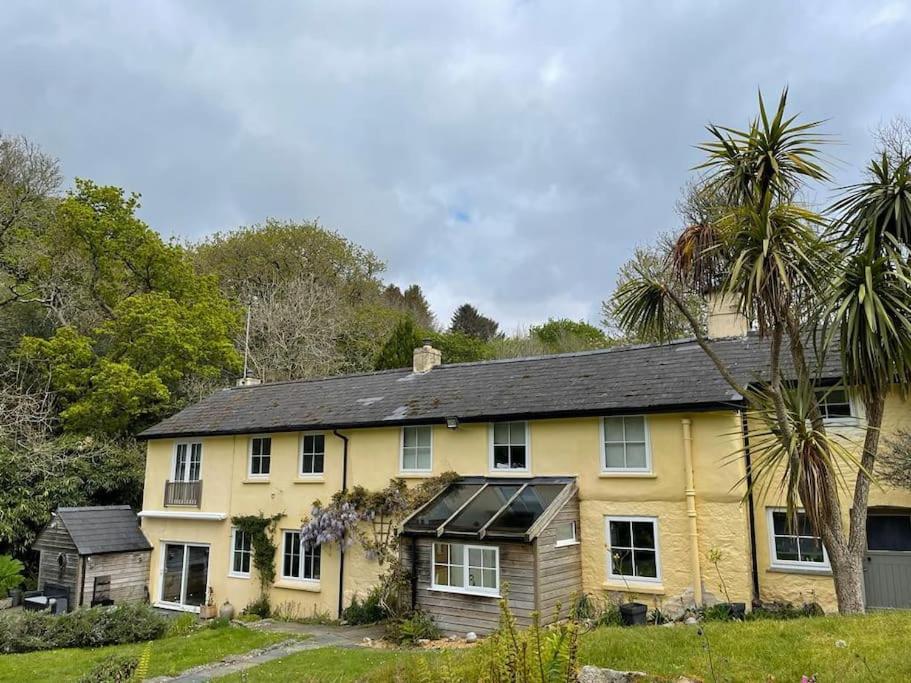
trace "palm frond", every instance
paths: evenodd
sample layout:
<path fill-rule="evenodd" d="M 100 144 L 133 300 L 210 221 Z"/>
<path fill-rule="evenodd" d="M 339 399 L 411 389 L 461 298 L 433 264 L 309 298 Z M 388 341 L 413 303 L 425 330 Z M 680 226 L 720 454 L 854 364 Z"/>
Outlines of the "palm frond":
<path fill-rule="evenodd" d="M 630 279 L 617 288 L 613 298 L 615 315 L 621 328 L 634 331 L 640 338 L 655 338 L 664 342 L 668 336 L 669 307 L 671 303 L 666 284 L 656 275 L 637 268 L 635 277 Z"/>

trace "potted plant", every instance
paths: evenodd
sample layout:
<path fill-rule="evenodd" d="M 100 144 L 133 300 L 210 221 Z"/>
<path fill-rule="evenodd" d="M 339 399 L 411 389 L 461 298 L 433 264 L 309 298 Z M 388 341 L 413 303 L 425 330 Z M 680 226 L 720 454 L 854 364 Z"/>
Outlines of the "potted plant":
<path fill-rule="evenodd" d="M 723 575 L 720 569 L 720 563 L 723 558 L 723 551 L 716 547 L 710 549 L 708 557 L 714 566 L 718 575 L 721 589 L 726 599 L 725 603 L 719 603 L 718 608 L 726 612 L 728 618 L 742 621 L 745 617 L 745 610 L 746 606 L 744 602 L 732 602 L 729 595 Z"/>
<path fill-rule="evenodd" d="M 214 600 L 214 589 L 210 586 L 208 589 L 206 604 L 200 606 L 200 610 L 199 615 L 201 619 L 211 619 L 217 616 L 217 607 Z"/>
<path fill-rule="evenodd" d="M 636 594 L 631 590 L 625 575 L 622 571 L 620 564 L 621 557 L 619 553 L 615 553 L 613 557 L 615 569 L 623 581 L 629 601 L 619 605 L 621 620 L 624 626 L 646 625 L 647 621 L 647 615 L 648 609 L 647 605 L 636 601 Z"/>
<path fill-rule="evenodd" d="M 12 600 L 13 607 L 21 604 L 22 596 L 22 591 L 20 586 L 24 580 L 22 573 L 24 566 L 22 562 L 7 555 L 0 555 L 0 595 L 8 595 Z"/>

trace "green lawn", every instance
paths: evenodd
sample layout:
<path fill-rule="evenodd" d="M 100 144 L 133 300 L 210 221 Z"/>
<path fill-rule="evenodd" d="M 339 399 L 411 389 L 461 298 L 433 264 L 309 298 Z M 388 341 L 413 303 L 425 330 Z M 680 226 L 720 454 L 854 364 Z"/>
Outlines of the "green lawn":
<path fill-rule="evenodd" d="M 696 627 L 678 625 L 674 627 L 600 628 L 583 636 L 580 654 L 580 662 L 618 669 L 637 670 L 671 680 L 685 674 L 709 681 L 767 681 L 771 675 L 777 681 L 799 682 L 802 675 L 818 674 L 819 681 L 911 681 L 911 611 L 852 617 L 829 617 L 783 621 L 752 621 L 744 623 L 710 623 L 703 625 L 714 663 L 715 677 L 711 672 L 704 638 L 699 636 Z M 347 650 L 325 649 L 303 652 L 247 671 L 247 680 L 252 682 L 287 680 L 344 683 L 365 680 L 375 683 L 424 680 L 426 673 L 452 668 L 456 679 L 477 680 L 479 668 L 473 650 L 452 652 L 444 655 L 361 649 Z M 427 666 L 417 667 L 418 659 L 424 659 Z M 838 640 L 845 640 L 845 647 L 835 646 Z M 240 677 L 223 680 L 241 681 Z"/>
<path fill-rule="evenodd" d="M 185 636 L 168 637 L 153 642 L 149 676 L 172 675 L 197 665 L 218 660 L 227 655 L 241 653 L 291 638 L 288 634 L 275 634 L 235 627 L 204 629 Z M 53 650 L 0 656 L 0 682 L 42 681 L 51 680 L 57 683 L 76 681 L 102 659 L 112 654 L 139 654 L 144 643 L 103 647 L 96 649 L 75 649 Z"/>

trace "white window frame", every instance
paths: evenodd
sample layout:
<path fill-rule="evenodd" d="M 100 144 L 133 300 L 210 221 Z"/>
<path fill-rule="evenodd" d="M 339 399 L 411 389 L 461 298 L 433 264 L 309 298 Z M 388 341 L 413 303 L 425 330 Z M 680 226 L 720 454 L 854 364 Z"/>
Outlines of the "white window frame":
<path fill-rule="evenodd" d="M 498 421 L 489 423 L 488 431 L 489 451 L 489 471 L 501 474 L 528 474 L 531 470 L 531 432 L 528 420 L 500 420 Z M 526 466 L 523 468 L 496 468 L 494 456 L 494 433 L 495 425 L 500 424 L 515 424 L 520 423 L 524 425 L 525 435 L 525 452 Z"/>
<path fill-rule="evenodd" d="M 172 610 L 197 613 L 200 611 L 200 607 L 186 604 L 182 602 L 178 603 L 164 600 L 162 594 L 164 590 L 164 578 L 166 566 L 166 545 L 184 545 L 184 560 L 182 570 L 181 600 L 185 599 L 187 577 L 189 568 L 187 561 L 189 547 L 206 548 L 208 552 L 205 595 L 208 597 L 211 584 L 212 554 L 210 544 L 204 543 L 169 540 L 159 540 L 159 578 L 158 593 L 159 599 L 154 606 Z"/>
<path fill-rule="evenodd" d="M 250 557 L 250 568 L 247 572 L 237 571 L 234 570 L 234 560 L 237 553 L 236 544 L 236 538 L 238 533 L 245 533 L 236 527 L 232 527 L 231 531 L 229 561 L 229 569 L 228 576 L 235 578 L 243 578 L 247 579 L 251 576 L 253 556 L 252 539 L 249 553 Z"/>
<path fill-rule="evenodd" d="M 863 404 L 857 400 L 853 392 L 845 387 L 841 387 L 848 399 L 850 415 L 848 416 L 823 417 L 824 424 L 834 426 L 849 426 L 856 425 L 863 417 Z M 817 401 L 823 397 L 819 394 L 825 394 L 834 387 L 828 386 L 816 386 L 815 391 Z"/>
<path fill-rule="evenodd" d="M 819 538 L 823 551 L 823 562 L 815 562 L 795 560 L 780 560 L 777 556 L 776 537 L 774 523 L 774 512 L 782 512 L 786 513 L 786 508 L 778 507 L 768 507 L 766 510 L 766 519 L 768 536 L 770 565 L 771 567 L 781 569 L 790 569 L 813 570 L 823 572 L 831 571 L 831 567 L 828 555 L 825 547 L 822 543 L 820 537 L 812 537 Z M 797 534 L 786 534 L 789 536 L 800 536 Z M 797 512 L 804 513 L 802 509 Z"/>
<path fill-rule="evenodd" d="M 272 445 L 273 438 L 271 434 L 259 434 L 248 437 L 247 460 L 247 475 L 249 479 L 260 480 L 265 480 L 269 479 L 271 475 Z M 253 454 L 253 444 L 256 439 L 270 439 L 270 453 L 269 457 L 270 467 L 269 472 L 264 474 L 259 473 L 254 474 L 252 470 Z"/>
<path fill-rule="evenodd" d="M 297 533 L 299 539 L 300 529 L 281 529 L 281 535 L 282 539 L 280 560 L 281 560 L 280 578 L 285 581 L 292 581 L 314 586 L 319 586 L 321 579 L 305 578 L 300 576 L 286 575 L 284 571 L 285 567 L 285 556 L 288 533 Z M 301 572 L 303 572 L 305 555 L 303 545 L 301 542 L 299 545 L 299 564 Z M 322 575 L 322 553 L 320 548 L 320 578 Z"/>
<path fill-rule="evenodd" d="M 572 537 L 567 539 L 557 539 L 555 542 L 555 547 L 565 547 L 579 544 L 578 535 L 578 525 L 576 520 L 572 520 L 570 523 L 572 530 Z M 555 530 L 555 536 L 556 534 L 556 528 Z"/>
<path fill-rule="evenodd" d="M 430 568 L 431 578 L 431 590 L 437 591 L 499 598 L 501 581 L 500 570 L 500 546 L 490 545 L 466 544 L 454 540 L 434 542 L 431 546 Z M 450 545 L 450 558 L 452 545 L 462 545 L 463 549 L 463 583 L 462 587 L 435 584 L 435 566 L 436 548 L 441 545 Z M 467 585 L 469 570 L 469 549 L 483 550 L 493 550 L 495 554 L 495 565 L 496 587 L 492 589 L 488 588 Z"/>
<path fill-rule="evenodd" d="M 305 432 L 300 434 L 299 443 L 299 447 L 298 476 L 303 479 L 321 479 L 325 476 L 326 444 L 326 434 L 323 432 Z M 303 468 L 304 462 L 304 449 L 305 437 L 323 436 L 323 469 L 319 472 L 305 472 Z M 270 473 L 271 471 L 271 462 L 270 464 Z"/>
<path fill-rule="evenodd" d="M 399 468 L 400 472 L 405 473 L 428 473 L 433 471 L 433 434 L 434 430 L 432 425 L 405 425 L 400 429 Z M 406 429 L 428 429 L 430 433 L 430 465 L 426 468 L 407 468 L 404 466 L 405 446 L 405 440 L 404 438 Z"/>
<path fill-rule="evenodd" d="M 650 438 L 649 420 L 647 415 L 643 414 L 635 415 L 603 415 L 599 421 L 601 462 L 601 472 L 606 474 L 613 473 L 652 473 L 652 452 Z M 612 418 L 619 418 L 623 419 L 632 418 L 642 418 L 643 422 L 646 464 L 644 468 L 624 467 L 607 467 L 606 430 L 605 425 L 605 421 Z M 626 442 L 625 422 L 624 424 L 624 447 Z M 622 443 L 613 441 L 610 443 Z"/>
<path fill-rule="evenodd" d="M 614 582 L 625 582 L 631 584 L 660 584 L 662 580 L 662 573 L 659 528 L 659 522 L 658 517 L 650 516 L 631 516 L 607 515 L 604 526 L 607 567 L 607 576 Z M 611 545 L 610 524 L 612 522 L 652 522 L 655 544 L 654 548 L 656 568 L 656 577 L 648 577 L 618 574 L 614 572 L 613 548 Z M 650 550 L 645 547 L 640 550 Z"/>
<path fill-rule="evenodd" d="M 183 482 L 198 481 L 202 481 L 203 455 L 204 448 L 202 440 L 179 440 L 175 442 L 172 454 L 170 471 L 169 476 L 169 481 L 179 481 Z M 199 478 L 195 480 L 186 478 L 182 479 L 176 479 L 176 469 L 179 447 L 183 445 L 187 447 L 187 455 L 186 476 L 188 476 L 190 471 L 190 464 L 192 456 L 192 448 L 194 444 L 199 444 Z"/>

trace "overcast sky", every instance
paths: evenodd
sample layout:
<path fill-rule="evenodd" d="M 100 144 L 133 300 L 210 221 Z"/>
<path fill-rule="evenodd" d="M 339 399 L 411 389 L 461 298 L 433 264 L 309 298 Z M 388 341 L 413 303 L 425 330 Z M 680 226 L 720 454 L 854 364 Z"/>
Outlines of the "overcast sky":
<path fill-rule="evenodd" d="M 192 238 L 271 217 L 318 220 L 372 250 L 388 264 L 387 278 L 402 285 L 418 281 L 444 321 L 459 303 L 470 300 L 509 330 L 554 316 L 599 320 L 599 303 L 611 290 L 617 268 L 638 244 L 678 225 L 673 205 L 699 154 L 692 146 L 704 139 L 706 121 L 742 126 L 756 109 L 757 87 L 773 99 L 789 84 L 794 110 L 822 119 L 841 142 L 832 149 L 840 182 L 853 181 L 871 151 L 870 130 L 897 115 L 911 115 L 911 2 L 657 2 L 598 0 L 353 2 L 344 0 L 230 3 L 221 1 L 7 2 L 0 16 L 0 131 L 25 134 L 61 160 L 65 173 L 143 193 L 142 218 L 165 235 Z"/>

